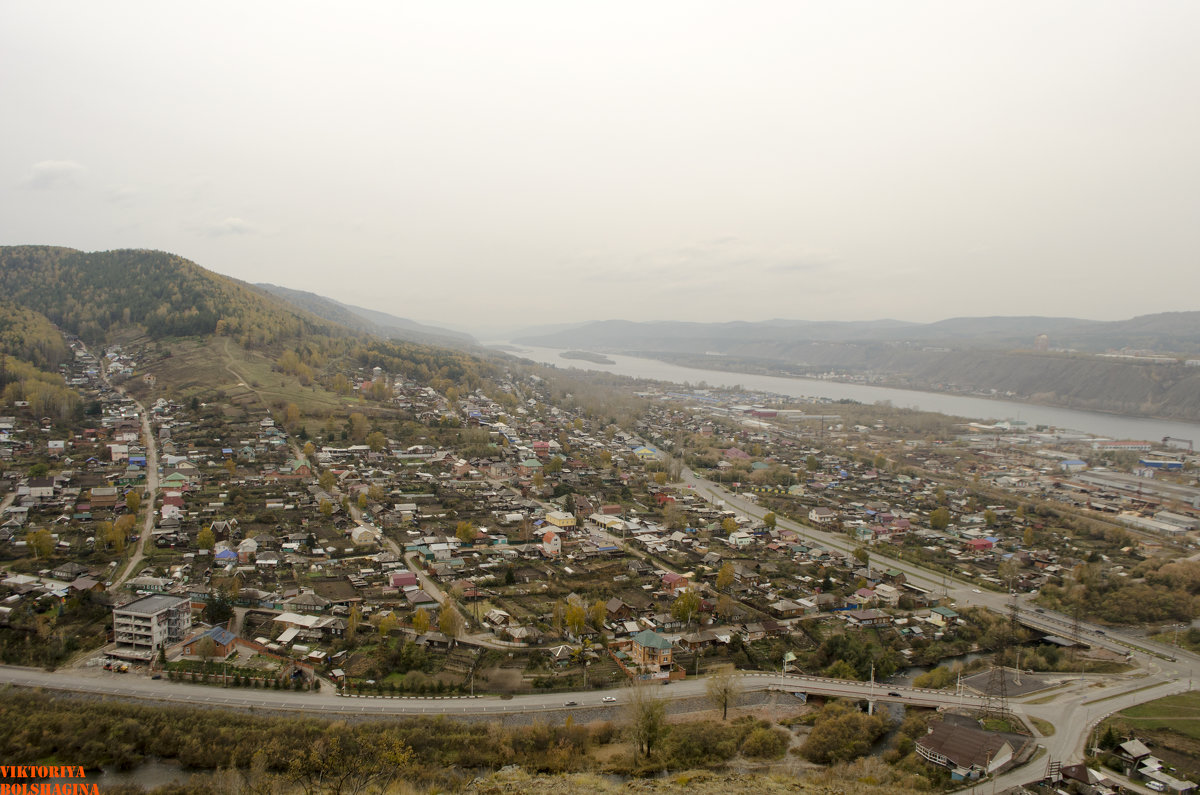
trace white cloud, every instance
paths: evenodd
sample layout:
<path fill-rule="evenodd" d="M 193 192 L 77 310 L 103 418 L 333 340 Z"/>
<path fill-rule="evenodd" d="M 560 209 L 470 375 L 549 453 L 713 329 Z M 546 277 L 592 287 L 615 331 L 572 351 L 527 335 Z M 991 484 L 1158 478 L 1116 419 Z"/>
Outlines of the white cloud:
<path fill-rule="evenodd" d="M 35 163 L 31 168 L 29 175 L 20 183 L 20 187 L 36 190 L 53 190 L 74 188 L 78 186 L 81 173 L 86 170 L 84 166 L 74 161 L 64 160 L 46 160 Z"/>

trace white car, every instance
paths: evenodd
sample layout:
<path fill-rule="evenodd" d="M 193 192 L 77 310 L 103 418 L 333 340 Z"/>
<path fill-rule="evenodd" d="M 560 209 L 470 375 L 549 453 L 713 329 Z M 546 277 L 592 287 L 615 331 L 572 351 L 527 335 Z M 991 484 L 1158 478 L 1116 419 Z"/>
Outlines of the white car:
<path fill-rule="evenodd" d="M 602 701 L 606 703 L 613 703 L 617 701 L 617 698 L 612 696 L 607 696 L 602 698 Z"/>
<path fill-rule="evenodd" d="M 981 594 L 981 590 L 979 589 L 972 589 L 972 592 L 976 594 Z"/>

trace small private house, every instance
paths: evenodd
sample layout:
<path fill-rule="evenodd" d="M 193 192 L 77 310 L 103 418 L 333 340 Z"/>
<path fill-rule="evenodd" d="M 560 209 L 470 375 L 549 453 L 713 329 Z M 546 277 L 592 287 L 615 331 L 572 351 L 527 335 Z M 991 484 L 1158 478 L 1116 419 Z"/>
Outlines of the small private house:
<path fill-rule="evenodd" d="M 546 522 L 554 527 L 564 531 L 576 527 L 576 518 L 573 514 L 562 511 L 549 511 L 546 516 Z"/>
<path fill-rule="evenodd" d="M 561 538 L 554 530 L 547 530 L 542 537 L 542 550 L 545 555 L 549 557 L 557 557 L 561 555 L 562 551 L 562 545 Z"/>
<path fill-rule="evenodd" d="M 673 644 L 664 637 L 650 630 L 644 630 L 631 637 L 630 657 L 632 664 L 654 670 L 670 669 L 673 663 Z"/>
<path fill-rule="evenodd" d="M 958 618 L 958 613 L 949 608 L 941 607 L 935 607 L 930 610 L 929 621 L 934 624 L 943 627 L 950 625 Z"/>
<path fill-rule="evenodd" d="M 972 726 L 946 722 L 941 722 L 934 725 L 926 735 L 916 740 L 915 746 L 919 755 L 933 764 L 948 768 L 954 780 L 976 779 L 995 772 L 1012 760 L 1015 752 L 1009 741 L 1002 735 L 977 729 Z"/>
<path fill-rule="evenodd" d="M 837 521 L 837 514 L 831 509 L 821 506 L 812 508 L 809 512 L 808 517 L 811 522 L 823 526 L 832 524 Z"/>
<path fill-rule="evenodd" d="M 183 655 L 188 656 L 198 656 L 203 649 L 201 642 L 206 638 L 212 638 L 214 645 L 212 659 L 225 660 L 236 651 L 237 636 L 232 632 L 222 627 L 214 626 L 194 636 L 186 641 L 183 646 Z"/>

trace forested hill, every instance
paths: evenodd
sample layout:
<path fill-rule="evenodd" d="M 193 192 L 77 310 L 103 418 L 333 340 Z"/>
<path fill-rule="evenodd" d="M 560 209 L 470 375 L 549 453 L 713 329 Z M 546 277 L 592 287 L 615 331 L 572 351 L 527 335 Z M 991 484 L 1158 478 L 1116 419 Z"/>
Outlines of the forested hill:
<path fill-rule="evenodd" d="M 67 386 L 57 371 L 58 366 L 71 358 L 72 353 L 57 328 L 43 316 L 27 308 L 0 300 L 0 395 L 8 403 L 20 400 L 29 401 L 32 411 L 38 416 L 51 416 L 57 419 L 67 418 L 78 408 L 80 401 L 78 394 Z"/>
<path fill-rule="evenodd" d="M 49 342 L 53 325 L 92 344 L 108 342 L 117 334 L 145 335 L 158 341 L 226 337 L 296 380 L 304 388 L 320 385 L 337 392 L 338 376 L 345 367 L 378 367 L 440 389 L 475 390 L 496 372 L 495 365 L 469 353 L 417 342 L 388 339 L 324 319 L 258 288 L 208 270 L 171 253 L 138 249 L 88 253 L 66 248 L 46 246 L 0 247 L 0 294 L 29 313 L 4 313 L 12 327 L 40 329 L 35 334 L 13 333 L 13 345 L 20 338 L 21 356 L 41 357 L 41 366 L 56 365 L 63 341 Z M 229 373 L 199 352 L 209 348 L 173 344 L 176 367 L 155 372 L 164 386 L 190 384 L 198 378 L 218 378 Z"/>
<path fill-rule="evenodd" d="M 427 325 L 381 312 L 341 303 L 310 292 L 293 289 L 267 283 L 260 283 L 255 286 L 321 318 L 364 332 L 386 338 L 457 347 L 474 344 L 475 340 L 469 335 L 447 329 Z"/>
<path fill-rule="evenodd" d="M 335 332 L 336 326 L 265 295 L 236 280 L 209 271 L 181 257 L 164 252 L 138 249 L 88 253 L 66 248 L 43 246 L 0 247 L 0 293 L 12 301 L 40 313 L 64 330 L 92 343 L 104 340 L 110 332 L 122 327 L 138 326 L 153 338 L 226 334 L 249 346 L 260 346 L 306 334 L 327 334 Z"/>

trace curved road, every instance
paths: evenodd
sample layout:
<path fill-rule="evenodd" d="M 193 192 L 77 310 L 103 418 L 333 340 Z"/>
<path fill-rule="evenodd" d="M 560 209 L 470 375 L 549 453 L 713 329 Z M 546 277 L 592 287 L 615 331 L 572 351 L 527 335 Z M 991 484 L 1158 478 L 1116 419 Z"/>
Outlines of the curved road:
<path fill-rule="evenodd" d="M 1200 656 L 1126 633 L 1085 622 L 1079 622 L 1080 638 L 1089 644 L 1132 656 L 1131 661 L 1143 667 L 1137 672 L 1115 678 L 1108 684 L 1089 679 L 1067 689 L 1057 691 L 1051 703 L 1036 705 L 1009 700 L 1013 711 L 1045 720 L 1055 726 L 1054 736 L 1038 739 L 1047 749 L 1050 758 L 1068 765 L 1083 761 L 1086 736 L 1101 719 L 1116 711 L 1163 696 L 1190 690 L 1194 678 L 1200 678 Z M 947 596 L 959 605 L 982 606 L 1002 614 L 1011 608 L 1013 597 L 978 588 L 974 584 L 927 570 L 911 562 L 881 556 L 888 567 L 904 572 L 908 578 L 935 592 L 944 588 Z M 682 475 L 684 484 L 711 501 L 724 501 L 725 505 L 747 515 L 762 519 L 763 508 L 684 468 Z M 1017 598 L 1021 622 L 1061 636 L 1071 637 L 1075 623 L 1068 617 L 1050 611 L 1038 612 L 1027 608 L 1028 596 Z M 792 531 L 827 548 L 850 554 L 856 546 L 849 538 L 778 517 L 776 526 Z M 1030 780 L 1033 772 L 1020 768 L 997 779 L 998 786 L 1012 785 Z M 1036 693 L 1029 698 L 1040 700 Z"/>

